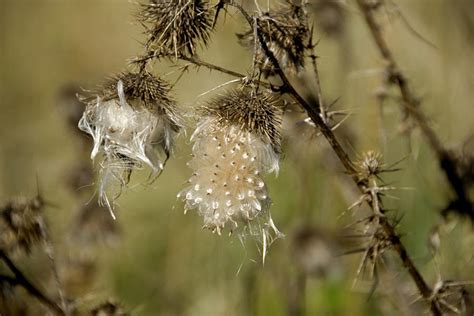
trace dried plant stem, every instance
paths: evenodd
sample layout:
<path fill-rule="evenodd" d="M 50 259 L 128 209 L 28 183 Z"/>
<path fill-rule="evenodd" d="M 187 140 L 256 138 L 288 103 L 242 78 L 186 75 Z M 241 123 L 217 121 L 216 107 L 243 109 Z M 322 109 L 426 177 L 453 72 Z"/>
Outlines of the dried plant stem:
<path fill-rule="evenodd" d="M 468 215 L 474 224 L 474 213 L 473 202 L 469 199 L 466 186 L 462 178 L 458 173 L 457 162 L 452 153 L 444 147 L 436 133 L 430 126 L 426 117 L 418 105 L 419 102 L 412 92 L 405 77 L 400 70 L 395 60 L 393 55 L 386 42 L 379 25 L 376 21 L 373 12 L 373 7 L 365 0 L 357 0 L 358 5 L 363 14 L 374 40 L 383 58 L 387 64 L 387 70 L 389 71 L 390 81 L 398 86 L 403 101 L 401 104 L 406 113 L 410 115 L 418 126 L 426 140 L 438 158 L 440 166 L 449 182 L 456 195 L 456 200 L 449 205 L 448 208 L 455 208 Z"/>
<path fill-rule="evenodd" d="M 216 71 L 235 77 L 243 79 L 249 77 L 243 74 L 211 63 L 204 61 L 195 56 L 191 56 L 179 55 L 177 59 L 191 63 L 199 67 L 204 67 L 214 71 Z M 142 69 L 142 65 L 146 64 L 148 60 L 159 57 L 160 56 L 154 53 L 151 53 L 134 61 L 139 65 L 140 69 Z M 258 84 L 266 87 L 271 89 L 272 85 L 268 82 L 261 81 L 257 80 L 253 81 Z"/>
<path fill-rule="evenodd" d="M 60 279 L 55 259 L 54 250 L 48 231 L 45 224 L 44 220 L 40 222 L 42 234 L 44 239 L 44 248 L 45 252 L 48 257 L 50 264 L 51 269 L 58 294 L 62 309 L 66 316 L 69 316 L 70 314 L 66 301 L 64 293 Z"/>
<path fill-rule="evenodd" d="M 282 91 L 291 94 L 297 102 L 301 105 L 329 143 L 343 165 L 349 175 L 351 175 L 355 183 L 363 195 L 368 190 L 368 184 L 366 181 L 360 181 L 353 163 L 346 152 L 339 143 L 332 131 L 324 122 L 322 118 L 319 114 L 319 108 L 311 105 L 298 93 L 289 81 L 275 56 L 269 48 L 260 30 L 257 27 L 257 38 L 265 54 L 274 66 L 276 72 L 283 82 Z M 425 300 L 430 301 L 431 310 L 433 315 L 441 315 L 441 312 L 437 305 L 430 299 L 432 295 L 432 290 L 427 284 L 410 257 L 406 249 L 388 218 L 384 216 L 380 216 L 380 221 L 379 223 L 391 240 L 393 244 L 393 248 L 397 253 L 407 271 L 417 286 L 418 290 Z M 253 20 L 243 8 L 239 4 L 232 3 L 242 14 L 250 25 L 253 26 Z M 376 208 L 377 203 L 372 199 L 369 204 L 374 212 L 375 215 L 378 212 Z"/>
<path fill-rule="evenodd" d="M 179 56 L 179 59 L 190 62 L 191 63 L 197 66 L 202 66 L 208 68 L 208 69 L 217 71 L 236 77 L 238 77 L 242 78 L 247 77 L 245 75 L 216 65 L 200 60 L 199 58 L 186 56 Z"/>
<path fill-rule="evenodd" d="M 0 282 L 6 282 L 14 286 L 18 285 L 22 287 L 31 295 L 35 297 L 44 305 L 51 309 L 55 314 L 60 315 L 65 315 L 63 309 L 55 302 L 42 293 L 42 292 L 31 283 L 17 267 L 4 251 L 0 250 L 0 259 L 5 262 L 5 263 L 15 276 L 12 277 L 0 275 Z"/>
<path fill-rule="evenodd" d="M 317 58 L 318 58 L 314 52 L 312 53 L 310 57 L 311 57 L 314 73 L 315 78 L 317 86 L 317 92 L 320 111 L 320 114 L 324 122 L 327 123 L 327 115 L 322 95 L 322 90 L 320 80 L 319 72 L 317 62 Z M 314 50 L 314 45 L 313 48 Z"/>

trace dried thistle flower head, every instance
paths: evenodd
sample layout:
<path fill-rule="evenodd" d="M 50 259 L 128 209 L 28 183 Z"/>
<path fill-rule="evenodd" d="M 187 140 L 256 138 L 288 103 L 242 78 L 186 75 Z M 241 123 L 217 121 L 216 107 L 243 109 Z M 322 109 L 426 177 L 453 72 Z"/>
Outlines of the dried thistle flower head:
<path fill-rule="evenodd" d="M 44 239 L 42 210 L 44 206 L 43 200 L 39 196 L 30 200 L 22 198 L 13 200 L 0 209 L 0 249 L 8 253 L 24 252 L 29 253 L 34 245 L 41 242 Z"/>
<path fill-rule="evenodd" d="M 147 43 L 147 48 L 166 54 L 172 53 L 177 55 L 195 54 L 198 42 L 206 45 L 209 39 L 209 35 L 212 28 L 212 15 L 210 10 L 208 1 L 198 0 L 152 0 L 147 4 L 143 4 L 141 10 L 138 15 L 139 20 L 151 26 L 147 31 L 149 37 Z"/>
<path fill-rule="evenodd" d="M 304 66 L 305 54 L 309 37 L 309 30 L 307 26 L 307 22 L 302 7 L 288 3 L 278 9 L 268 11 L 257 18 L 257 30 L 262 36 L 269 49 L 279 62 L 280 66 L 283 70 L 292 73 L 298 73 Z M 257 65 L 266 77 L 274 74 L 274 67 L 258 41 L 255 37 L 255 30 L 251 29 L 245 33 L 237 35 L 242 44 L 250 48 L 257 48 L 254 52 Z"/>
<path fill-rule="evenodd" d="M 381 173 L 384 169 L 385 165 L 383 161 L 383 156 L 379 153 L 375 151 L 369 150 L 362 155 L 358 162 L 359 176 L 363 179 L 368 179 L 373 176 L 376 176 Z"/>
<path fill-rule="evenodd" d="M 281 110 L 276 106 L 274 97 L 262 92 L 255 92 L 250 87 L 231 91 L 213 100 L 202 108 L 200 121 L 192 137 L 194 142 L 192 159 L 188 164 L 194 171 L 188 182 L 188 186 L 177 195 L 185 201 L 185 210 L 196 209 L 204 219 L 204 227 L 220 234 L 226 226 L 232 233 L 240 224 L 244 224 L 242 231 L 254 235 L 263 236 L 264 251 L 273 235 L 280 235 L 267 211 L 270 203 L 265 182 L 262 178 L 263 174 L 278 171 L 279 161 L 279 146 L 280 138 L 278 130 L 281 119 Z M 260 222 L 263 217 L 266 221 L 262 226 Z"/>
<path fill-rule="evenodd" d="M 124 73 L 107 81 L 97 93 L 95 100 L 84 99 L 89 102 L 79 123 L 79 128 L 92 136 L 94 144 L 91 154 L 93 161 L 101 152 L 100 169 L 99 202 L 113 210 L 113 202 L 120 194 L 122 190 L 128 183 L 132 170 L 148 166 L 152 171 L 152 176 L 156 175 L 164 168 L 164 164 L 169 156 L 174 138 L 181 128 L 174 101 L 168 96 L 169 88 L 165 83 L 147 72 L 139 73 Z"/>

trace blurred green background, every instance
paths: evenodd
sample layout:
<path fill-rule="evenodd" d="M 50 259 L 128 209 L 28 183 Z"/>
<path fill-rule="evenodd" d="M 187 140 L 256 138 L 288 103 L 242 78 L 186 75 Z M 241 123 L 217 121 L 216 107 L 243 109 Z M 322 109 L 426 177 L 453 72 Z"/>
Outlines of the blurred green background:
<path fill-rule="evenodd" d="M 298 237 L 304 229 L 331 240 L 333 231 L 363 215 L 362 210 L 340 216 L 357 199 L 352 186 L 323 139 L 319 139 L 297 123 L 298 113 L 290 113 L 283 133 L 285 137 L 280 175 L 267 177 L 272 204 L 271 211 L 275 223 L 287 237 L 273 243 L 263 267 L 256 245 L 250 240 L 243 246 L 235 236 L 218 236 L 201 229 L 201 220 L 194 212 L 184 215 L 182 203 L 175 198 L 190 173 L 185 164 L 189 157 L 191 127 L 180 137 L 177 147 L 162 176 L 150 186 L 140 185 L 146 178 L 146 172 L 133 177 L 132 187 L 120 197 L 117 224 L 121 229 L 120 240 L 111 247 L 103 245 L 95 249 L 98 266 L 90 286 L 80 292 L 79 306 L 86 309 L 111 296 L 136 315 L 296 315 L 301 308 L 306 315 L 399 315 L 420 312 L 408 304 L 416 295 L 397 258 L 387 257 L 387 276 L 381 277 L 380 292 L 368 300 L 370 282 L 365 280 L 352 287 L 360 255 L 338 257 L 326 267 L 330 272 L 323 276 L 305 275 L 298 264 L 307 247 Z M 55 206 L 45 209 L 58 257 L 58 265 L 67 264 L 66 257 L 73 256 L 76 250 L 65 238 L 75 225 L 75 212 L 84 200 L 78 199 L 63 185 L 69 170 L 84 157 L 81 142 L 61 115 L 60 94 L 67 86 L 93 87 L 105 77 L 125 69 L 128 59 L 141 53 L 142 29 L 133 19 L 137 4 L 126 0 L 0 0 L 0 201 L 5 202 L 13 196 L 35 196 L 38 177 L 42 194 Z M 382 152 L 388 164 L 401 160 L 402 171 L 386 176 L 386 182 L 408 189 L 390 193 L 397 199 L 387 199 L 387 206 L 403 215 L 399 229 L 413 259 L 431 284 L 436 281 L 438 268 L 446 279 L 474 279 L 472 229 L 460 220 L 442 232 L 441 255 L 433 262 L 426 245 L 430 229 L 439 221 L 438 211 L 444 206 L 451 193 L 433 155 L 416 130 L 407 138 L 400 133 L 400 112 L 396 101 L 390 99 L 384 104 L 382 114 L 375 95 L 380 92 L 383 64 L 353 0 L 342 2 L 343 32 L 323 33 L 325 18 L 332 22 L 333 13 L 316 12 L 315 38 L 320 40 L 317 49 L 323 93 L 327 103 L 339 99 L 334 108 L 348 110 L 352 114 L 337 134 L 354 156 L 370 149 Z M 396 0 L 397 7 L 389 6 L 379 12 L 387 39 L 438 134 L 448 148 L 474 148 L 465 142 L 472 136 L 474 120 L 473 100 L 474 96 L 474 4 L 468 0 Z M 251 54 L 238 45 L 234 34 L 244 30 L 242 20 L 232 12 L 220 21 L 208 48 L 200 50 L 200 58 L 245 73 L 251 64 Z M 189 110 L 208 96 L 196 100 L 196 96 L 234 78 L 204 69 L 189 71 L 173 89 L 181 107 Z M 39 252 L 28 258 L 19 257 L 17 261 L 37 283 L 54 293 L 44 281 L 48 273 L 43 255 Z M 177 78 L 178 69 L 165 64 L 156 64 L 153 71 L 171 82 Z M 314 92 L 314 83 L 304 75 L 293 80 L 307 83 L 299 89 Z M 396 89 L 388 94 L 398 96 Z"/>

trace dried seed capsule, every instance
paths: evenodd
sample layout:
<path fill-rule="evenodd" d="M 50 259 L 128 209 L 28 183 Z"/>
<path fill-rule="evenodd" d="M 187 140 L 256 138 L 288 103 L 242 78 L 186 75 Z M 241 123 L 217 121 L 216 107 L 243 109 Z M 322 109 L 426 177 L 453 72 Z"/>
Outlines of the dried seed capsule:
<path fill-rule="evenodd" d="M 212 13 L 208 1 L 198 0 L 152 0 L 147 4 L 143 4 L 141 10 L 138 15 L 138 19 L 150 26 L 147 30 L 148 35 L 147 48 L 153 50 L 157 51 L 162 54 L 185 55 L 187 54 L 192 55 L 196 53 L 196 46 L 199 41 L 205 46 L 209 39 L 209 35 L 212 28 Z"/>
<path fill-rule="evenodd" d="M 43 219 L 43 212 L 44 202 L 40 196 L 30 200 L 22 198 L 15 199 L 1 208 L 0 209 L 0 249 L 8 253 L 24 252 L 29 253 L 34 245 L 44 241 L 44 235 L 43 228 L 44 224 Z"/>
<path fill-rule="evenodd" d="M 296 73 L 303 69 L 305 56 L 309 40 L 309 31 L 305 15 L 301 6 L 288 3 L 279 8 L 263 13 L 257 20 L 257 30 L 262 36 L 266 44 L 278 61 L 283 71 L 288 71 L 291 73 Z M 255 38 L 255 29 L 249 29 L 244 34 L 236 34 L 242 45 L 249 47 L 251 49 L 258 48 L 254 53 L 257 65 L 265 76 L 270 76 L 275 74 L 274 66 L 266 55 L 261 46 L 259 40 Z"/>
<path fill-rule="evenodd" d="M 94 144 L 90 159 L 95 159 L 101 153 L 100 163 L 99 203 L 108 206 L 112 212 L 113 202 L 120 194 L 122 190 L 128 183 L 132 170 L 147 165 L 152 171 L 152 175 L 157 175 L 163 168 L 164 164 L 170 153 L 174 138 L 180 129 L 180 125 L 175 103 L 168 95 L 169 89 L 167 85 L 149 73 L 124 73 L 107 81 L 95 94 L 95 99 L 83 99 L 88 103 L 79 124 L 79 128 L 92 136 Z"/>
<path fill-rule="evenodd" d="M 259 219 L 263 216 L 268 215 L 268 207 L 271 201 L 267 197 L 267 189 L 259 171 L 266 173 L 277 172 L 279 163 L 279 151 L 280 137 L 278 131 L 281 119 L 281 111 L 275 104 L 275 99 L 263 92 L 258 93 L 249 88 L 243 88 L 230 91 L 203 106 L 199 113 L 201 117 L 197 127 L 192 137 L 194 142 L 193 151 L 193 157 L 190 164 L 199 176 L 192 178 L 202 187 L 207 187 L 212 194 L 193 191 L 193 186 L 186 187 L 179 195 L 185 202 L 185 210 L 198 209 L 199 213 L 204 219 L 204 226 L 219 233 L 226 227 L 232 231 L 238 227 L 238 223 L 244 223 L 243 227 L 251 225 L 255 222 L 260 225 Z M 184 197 L 191 191 L 200 198 L 199 203 L 192 203 Z M 259 228 L 254 230 L 261 236 L 263 231 Z M 222 146 L 215 146 L 216 142 Z M 241 149 L 235 151 L 236 146 Z M 218 162 L 219 168 L 214 165 Z"/>

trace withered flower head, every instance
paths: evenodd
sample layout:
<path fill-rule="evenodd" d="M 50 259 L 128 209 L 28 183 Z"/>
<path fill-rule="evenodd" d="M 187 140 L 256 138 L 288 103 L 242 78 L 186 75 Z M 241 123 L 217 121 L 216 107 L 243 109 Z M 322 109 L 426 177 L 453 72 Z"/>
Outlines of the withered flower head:
<path fill-rule="evenodd" d="M 266 44 L 278 61 L 283 71 L 288 71 L 291 73 L 298 73 L 304 66 L 305 55 L 309 39 L 309 30 L 307 26 L 306 19 L 301 7 L 288 3 L 278 9 L 268 11 L 257 18 L 257 32 L 260 32 Z M 255 37 L 254 30 L 250 29 L 245 34 L 237 34 L 242 44 L 250 48 L 258 47 L 255 53 L 257 65 L 261 70 L 265 76 L 274 75 L 274 67 L 258 41 Z"/>
<path fill-rule="evenodd" d="M 110 79 L 96 93 L 95 99 L 85 99 L 87 106 L 79 123 L 79 128 L 92 136 L 94 143 L 90 159 L 94 159 L 101 152 L 100 168 L 101 177 L 99 188 L 99 201 L 112 211 L 113 205 L 108 196 L 112 196 L 114 201 L 119 195 L 122 189 L 128 182 L 132 170 L 148 166 L 152 171 L 152 175 L 156 175 L 164 168 L 164 164 L 169 155 L 174 138 L 180 129 L 180 120 L 177 114 L 175 102 L 168 96 L 169 90 L 168 85 L 148 72 L 134 73 L 127 72 Z"/>
<path fill-rule="evenodd" d="M 211 101 L 202 108 L 200 121 L 192 137 L 194 143 L 192 160 L 187 164 L 194 170 L 187 187 L 177 195 L 185 201 L 185 210 L 196 209 L 204 219 L 204 226 L 219 234 L 226 225 L 233 232 L 241 222 L 248 233 L 262 235 L 259 218 L 266 217 L 264 239 L 269 237 L 271 233 L 280 234 L 269 216 L 268 209 L 270 201 L 262 175 L 271 172 L 277 172 L 279 163 L 279 147 L 280 137 L 278 131 L 281 119 L 281 110 L 276 106 L 274 98 L 263 92 L 255 92 L 252 88 L 244 88 L 231 91 Z M 252 223 L 257 224 L 253 228 Z"/>
<path fill-rule="evenodd" d="M 212 100 L 206 105 L 202 107 L 200 115 L 206 117 L 212 117 L 216 119 L 220 125 L 234 125 L 245 131 L 252 133 L 260 137 L 263 142 L 272 146 L 277 154 L 280 150 L 280 130 L 282 110 L 277 104 L 277 99 L 270 94 L 263 92 L 256 92 L 249 88 L 245 88 L 232 90 Z"/>
<path fill-rule="evenodd" d="M 30 200 L 24 199 L 17 199 L 12 201 L 0 209 L 0 249 L 8 253 L 12 253 L 24 251 L 24 252 L 28 253 L 34 245 L 42 241 L 44 237 L 42 228 L 43 222 L 42 211 L 44 204 L 43 200 L 39 197 Z"/>
<path fill-rule="evenodd" d="M 358 163 L 359 174 L 362 179 L 367 179 L 373 176 L 376 176 L 381 173 L 384 169 L 385 165 L 383 161 L 383 157 L 380 153 L 370 150 L 365 152 L 359 160 Z"/>
<path fill-rule="evenodd" d="M 147 48 L 166 54 L 183 55 L 188 54 L 193 55 L 196 51 L 198 42 L 206 45 L 209 39 L 212 26 L 212 15 L 208 1 L 200 0 L 152 0 L 147 4 L 143 4 L 138 15 L 139 20 L 149 25 L 147 32 L 149 37 L 147 43 Z"/>

